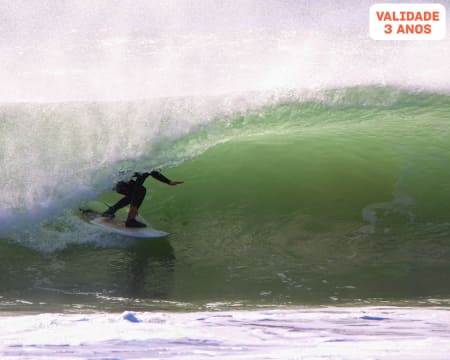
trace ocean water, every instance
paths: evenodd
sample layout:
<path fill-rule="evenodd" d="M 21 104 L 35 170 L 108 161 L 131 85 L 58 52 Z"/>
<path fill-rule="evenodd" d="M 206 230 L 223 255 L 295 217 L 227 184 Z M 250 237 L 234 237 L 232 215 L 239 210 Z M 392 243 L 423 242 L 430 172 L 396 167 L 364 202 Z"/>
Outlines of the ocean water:
<path fill-rule="evenodd" d="M 316 309 L 312 348 L 324 327 L 318 307 L 331 307 L 329 332 L 334 334 L 340 323 L 338 306 L 363 314 L 369 305 L 374 317 L 383 317 L 377 305 L 389 306 L 393 328 L 409 306 L 408 322 L 418 317 L 424 326 L 419 336 L 430 338 L 443 355 L 445 335 L 433 337 L 442 324 L 426 322 L 427 308 L 438 319 L 450 303 L 450 184 L 450 39 L 426 42 L 376 42 L 368 36 L 369 1 L 343 3 L 291 1 L 190 2 L 96 1 L 84 8 L 76 2 L 0 2 L 0 83 L 0 311 L 17 317 L 10 333 L 1 332 L 8 356 L 33 357 L 36 353 L 14 352 L 23 331 L 35 331 L 33 319 L 18 315 L 26 312 L 42 314 L 45 330 L 56 312 L 64 325 L 66 314 L 107 313 L 100 321 L 126 323 L 119 314 L 132 310 L 152 324 L 150 312 L 158 311 L 170 318 L 166 331 L 173 331 L 189 312 L 225 311 L 225 316 L 266 318 L 261 308 L 277 309 L 281 328 L 294 309 Z M 139 212 L 156 227 L 172 234 L 166 239 L 138 240 L 106 233 L 83 220 L 78 209 L 87 201 L 96 200 L 112 203 L 120 198 L 111 189 L 115 182 L 149 169 L 160 169 L 170 179 L 186 181 L 183 185 L 171 188 L 150 178 L 145 184 L 149 192 Z M 199 333 L 196 351 L 205 351 L 212 344 Z M 385 341 L 391 345 L 396 335 L 384 327 Z M 242 352 L 242 358 L 259 358 L 261 352 Z M 342 358 L 352 358 L 349 348 L 344 348 Z M 254 323 L 247 331 L 259 338 Z M 29 338 L 31 348 L 42 343 Z M 357 325 L 362 317 L 350 315 Z M 79 347 L 73 357 L 83 356 Z M 279 345 L 288 346 L 287 336 Z M 175 352 L 163 356 L 176 359 Z M 304 356 L 318 356 L 313 350 Z M 139 344 L 131 342 L 127 351 Z"/>
<path fill-rule="evenodd" d="M 309 94 L 307 99 L 287 98 L 234 114 L 218 115 L 208 123 L 198 124 L 180 135 L 173 136 L 176 120 L 155 122 L 149 112 L 154 109 L 151 102 L 4 105 L 1 112 L 5 169 L 2 180 L 4 184 L 1 264 L 2 308 L 70 308 L 75 303 L 99 310 L 114 309 L 124 303 L 139 307 L 197 308 L 216 303 L 254 307 L 259 304 L 290 305 L 414 301 L 441 298 L 446 302 L 450 294 L 447 278 L 450 274 L 449 212 L 450 136 L 448 120 L 450 102 L 449 95 L 375 86 L 338 89 Z M 105 233 L 82 220 L 77 207 L 92 198 L 112 203 L 121 197 L 108 189 L 116 179 L 128 177 L 134 171 L 159 167 L 169 178 L 186 180 L 184 185 L 169 187 L 150 178 L 146 183 L 149 194 L 140 212 L 156 227 L 172 233 L 168 239 L 134 240 Z M 134 129 L 130 132 L 115 111 L 135 116 Z M 165 109 L 185 105 L 190 99 L 162 100 Z"/>

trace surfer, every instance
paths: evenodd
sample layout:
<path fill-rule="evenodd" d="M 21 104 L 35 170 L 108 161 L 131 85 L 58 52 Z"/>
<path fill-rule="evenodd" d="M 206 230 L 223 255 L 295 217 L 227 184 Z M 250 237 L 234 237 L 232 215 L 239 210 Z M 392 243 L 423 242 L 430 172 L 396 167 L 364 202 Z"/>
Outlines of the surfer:
<path fill-rule="evenodd" d="M 142 203 L 146 195 L 146 189 L 143 185 L 144 181 L 150 176 L 166 184 L 173 186 L 183 183 L 185 181 L 172 181 L 167 178 L 158 171 L 154 170 L 149 173 L 135 173 L 129 181 L 121 181 L 117 183 L 114 189 L 117 192 L 125 196 L 117 202 L 101 215 L 112 218 L 118 210 L 130 204 L 130 208 L 126 222 L 126 227 L 146 227 L 146 225 L 136 220 L 138 214 L 138 210 Z"/>

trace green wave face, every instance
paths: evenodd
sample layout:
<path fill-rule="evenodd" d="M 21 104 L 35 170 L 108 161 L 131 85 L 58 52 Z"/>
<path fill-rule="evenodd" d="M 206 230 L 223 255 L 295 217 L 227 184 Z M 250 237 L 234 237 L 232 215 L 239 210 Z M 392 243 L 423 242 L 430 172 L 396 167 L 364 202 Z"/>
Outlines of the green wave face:
<path fill-rule="evenodd" d="M 170 177 L 187 180 L 182 188 L 174 189 L 148 183 L 154 194 L 146 203 L 143 212 L 160 226 L 174 234 L 173 246 L 176 250 L 179 282 L 183 294 L 190 293 L 193 277 L 199 288 L 192 292 L 194 299 L 200 294 L 212 297 L 233 296 L 237 298 L 274 299 L 297 302 L 349 298 L 447 295 L 450 289 L 443 279 L 450 273 L 448 232 L 450 161 L 448 113 L 450 109 L 449 97 L 402 95 L 392 102 L 393 93 L 380 94 L 379 103 L 365 104 L 354 97 L 361 97 L 359 90 L 349 94 L 351 105 L 340 99 L 338 105 L 322 102 L 284 104 L 231 120 L 221 131 L 230 140 L 212 148 L 196 158 L 170 171 Z"/>

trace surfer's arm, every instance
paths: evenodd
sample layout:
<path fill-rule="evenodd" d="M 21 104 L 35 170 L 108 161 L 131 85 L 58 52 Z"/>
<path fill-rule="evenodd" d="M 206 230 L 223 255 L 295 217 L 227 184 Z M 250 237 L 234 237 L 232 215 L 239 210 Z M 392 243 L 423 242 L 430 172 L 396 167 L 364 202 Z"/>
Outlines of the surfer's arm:
<path fill-rule="evenodd" d="M 142 185 L 149 175 L 150 176 L 151 176 L 159 181 L 173 186 L 176 185 L 183 183 L 183 181 L 172 181 L 160 173 L 159 171 L 154 170 L 149 173 L 147 172 L 142 174 L 138 173 L 135 173 L 136 180 L 136 184 Z"/>
<path fill-rule="evenodd" d="M 177 185 L 183 183 L 183 181 L 172 181 L 167 178 L 158 171 L 154 170 L 148 174 L 161 182 L 165 183 L 172 186 Z"/>
<path fill-rule="evenodd" d="M 171 180 L 170 180 L 160 173 L 159 171 L 154 170 L 149 173 L 145 173 L 151 176 L 161 182 L 168 184 L 170 184 Z"/>

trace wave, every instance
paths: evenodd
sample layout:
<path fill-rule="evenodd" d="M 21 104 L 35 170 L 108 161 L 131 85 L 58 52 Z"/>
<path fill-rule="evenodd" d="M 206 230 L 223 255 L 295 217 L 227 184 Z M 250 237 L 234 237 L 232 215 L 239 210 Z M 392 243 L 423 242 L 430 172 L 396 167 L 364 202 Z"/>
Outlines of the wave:
<path fill-rule="evenodd" d="M 51 304 L 66 301 L 114 309 L 138 297 L 142 308 L 157 306 L 154 299 L 174 301 L 195 308 L 197 303 L 246 301 L 250 304 L 303 304 L 368 299 L 412 299 L 432 296 L 440 298 L 448 296 L 449 221 L 450 197 L 449 99 L 448 95 L 392 88 L 362 87 L 311 93 L 290 93 L 228 98 L 165 99 L 158 102 L 53 104 L 18 104 L 1 108 L 1 137 L 3 178 L 1 225 L 2 271 L 11 275 L 3 280 L 5 304 L 19 292 L 22 299 Z M 156 227 L 172 234 L 165 242 L 136 242 L 104 233 L 81 220 L 77 209 L 84 201 L 97 198 L 110 203 L 119 197 L 108 189 L 115 180 L 150 167 L 162 167 L 168 178 L 186 180 L 182 186 L 168 187 L 150 179 L 145 183 L 149 191 L 140 213 Z"/>
<path fill-rule="evenodd" d="M 204 212 L 188 211 L 194 219 L 202 219 L 212 212 L 231 206 L 224 201 L 237 195 L 236 209 L 248 209 L 242 216 L 247 221 L 252 213 L 257 222 L 273 222 L 290 227 L 305 221 L 304 228 L 313 227 L 317 220 L 332 233 L 336 225 L 346 231 L 348 223 L 367 232 L 392 231 L 389 219 L 380 227 L 385 218 L 407 223 L 416 221 L 444 223 L 449 194 L 445 184 L 449 176 L 448 126 L 445 117 L 449 109 L 449 95 L 379 87 L 363 87 L 314 92 L 289 92 L 273 94 L 250 94 L 245 97 L 223 98 L 182 98 L 120 103 L 20 104 L 1 107 L 2 188 L 8 189 L 1 194 L 2 210 L 0 215 L 3 234 L 19 233 L 30 224 L 37 226 L 90 198 L 97 197 L 119 179 L 129 176 L 133 171 L 154 168 L 168 168 L 193 183 L 181 198 L 195 198 L 199 204 L 208 199 L 205 193 L 216 194 L 224 202 L 205 207 Z M 277 221 L 269 221 L 270 214 L 276 214 Z M 308 234 L 301 225 L 297 230 Z M 221 191 L 211 183 L 226 189 Z M 195 185 L 198 181 L 203 185 L 199 188 Z"/>

